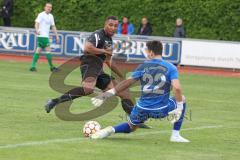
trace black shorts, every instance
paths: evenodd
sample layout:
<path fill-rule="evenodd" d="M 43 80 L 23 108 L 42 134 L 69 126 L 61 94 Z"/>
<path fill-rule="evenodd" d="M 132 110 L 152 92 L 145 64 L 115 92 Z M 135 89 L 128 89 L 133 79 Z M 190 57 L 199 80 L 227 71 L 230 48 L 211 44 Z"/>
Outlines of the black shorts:
<path fill-rule="evenodd" d="M 110 82 L 114 79 L 113 77 L 103 72 L 103 60 L 100 58 L 96 56 L 92 55 L 84 55 L 80 57 L 81 63 L 80 68 L 83 81 L 84 80 L 89 77 L 94 77 L 96 80 L 97 78 L 96 87 L 102 90 L 105 90 Z"/>

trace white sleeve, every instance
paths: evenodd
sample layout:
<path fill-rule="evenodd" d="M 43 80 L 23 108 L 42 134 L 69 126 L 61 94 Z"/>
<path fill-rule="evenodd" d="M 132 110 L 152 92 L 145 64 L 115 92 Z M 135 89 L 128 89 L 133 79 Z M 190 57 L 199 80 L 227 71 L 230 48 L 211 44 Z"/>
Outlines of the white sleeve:
<path fill-rule="evenodd" d="M 55 23 L 53 15 L 52 17 L 51 26 L 55 26 Z"/>
<path fill-rule="evenodd" d="M 42 19 L 42 18 L 41 14 L 38 14 L 37 19 L 36 17 L 35 22 L 40 23 Z"/>

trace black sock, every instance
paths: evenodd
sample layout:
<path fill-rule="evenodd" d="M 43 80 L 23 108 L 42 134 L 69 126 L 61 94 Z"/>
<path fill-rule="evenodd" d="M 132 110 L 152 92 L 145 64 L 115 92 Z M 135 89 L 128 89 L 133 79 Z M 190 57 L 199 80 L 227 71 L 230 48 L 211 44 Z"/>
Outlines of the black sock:
<path fill-rule="evenodd" d="M 122 99 L 121 103 L 122 105 L 123 110 L 128 114 L 130 114 L 134 106 L 133 102 L 129 99 Z"/>
<path fill-rule="evenodd" d="M 60 103 L 68 101 L 73 100 L 80 97 L 85 95 L 84 89 L 82 87 L 78 87 L 76 88 L 75 88 L 69 91 L 63 95 L 58 98 L 52 99 L 54 101 L 58 103 Z"/>

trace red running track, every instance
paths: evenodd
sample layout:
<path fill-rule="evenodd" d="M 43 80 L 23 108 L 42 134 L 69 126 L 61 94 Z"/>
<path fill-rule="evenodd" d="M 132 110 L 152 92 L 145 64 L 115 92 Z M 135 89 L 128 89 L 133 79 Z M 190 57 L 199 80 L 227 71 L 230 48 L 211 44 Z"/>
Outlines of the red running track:
<path fill-rule="evenodd" d="M 181 73 L 188 73 L 192 74 L 209 75 L 218 76 L 231 77 L 236 77 L 240 78 L 240 70 L 221 69 L 206 68 L 194 67 L 185 66 L 183 67 L 179 67 L 180 74 Z M 29 64 L 32 60 L 32 56 L 21 55 L 7 54 L 0 54 L 0 61 L 8 61 L 25 62 L 29 62 Z M 127 63 L 123 63 L 119 62 L 118 65 L 131 70 L 135 69 L 137 65 L 135 64 Z M 53 61 L 54 63 L 61 64 L 68 60 L 70 58 L 65 58 L 55 57 Z M 47 63 L 47 61 L 45 58 L 45 56 L 41 56 L 39 59 L 39 62 L 42 63 Z"/>

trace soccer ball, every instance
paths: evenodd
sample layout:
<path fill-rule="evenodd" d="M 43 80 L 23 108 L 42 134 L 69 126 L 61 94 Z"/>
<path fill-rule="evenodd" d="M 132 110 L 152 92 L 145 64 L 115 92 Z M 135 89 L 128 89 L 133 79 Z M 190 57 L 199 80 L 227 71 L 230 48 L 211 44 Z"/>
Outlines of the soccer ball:
<path fill-rule="evenodd" d="M 85 137 L 89 137 L 90 135 L 95 133 L 101 129 L 101 127 L 99 123 L 95 121 L 89 121 L 86 123 L 85 124 L 83 128 L 83 133 Z"/>

